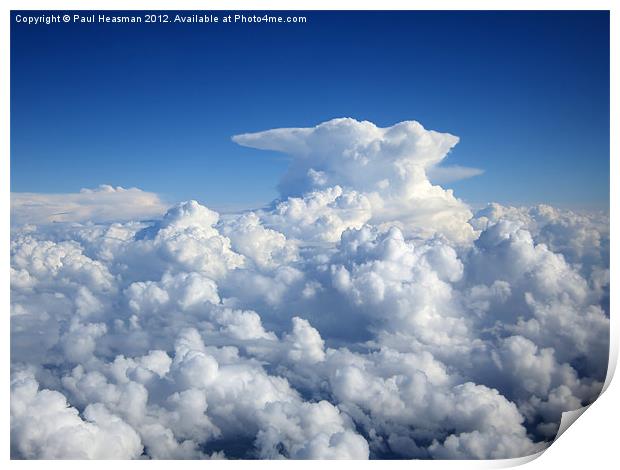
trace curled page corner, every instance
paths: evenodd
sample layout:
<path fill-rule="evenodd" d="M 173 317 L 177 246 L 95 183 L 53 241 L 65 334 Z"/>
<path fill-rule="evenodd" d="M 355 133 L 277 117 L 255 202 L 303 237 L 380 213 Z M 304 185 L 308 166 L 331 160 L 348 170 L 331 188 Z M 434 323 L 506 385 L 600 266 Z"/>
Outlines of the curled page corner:
<path fill-rule="evenodd" d="M 506 468 L 520 466 L 528 463 L 538 458 L 550 448 L 557 439 L 592 405 L 588 405 L 572 411 L 563 412 L 557 434 L 551 443 L 536 453 L 519 457 L 508 459 L 502 459 L 494 461 L 492 467 L 495 468 Z"/>
<path fill-rule="evenodd" d="M 574 410 L 563 412 L 557 434 L 551 443 L 544 448 L 537 452 L 529 455 L 508 459 L 502 459 L 494 461 L 493 468 L 503 468 L 514 467 L 526 464 L 538 458 L 550 448 L 568 428 L 574 424 L 578 419 L 592 404 Z M 612 369 L 608 374 L 608 379 L 614 374 Z M 604 387 L 601 394 L 605 391 L 606 387 Z M 608 384 L 609 380 L 605 382 Z"/>
<path fill-rule="evenodd" d="M 598 397 L 590 404 L 574 410 L 563 412 L 557 434 L 551 443 L 543 449 L 536 453 L 518 458 L 502 460 L 497 462 L 498 464 L 497 468 L 501 468 L 517 466 L 531 462 L 540 456 L 559 439 L 562 434 L 580 418 L 583 414 L 607 389 L 614 375 L 617 363 L 618 349 L 617 343 L 613 342 L 610 345 L 610 352 L 608 368 L 605 381 Z"/>
<path fill-rule="evenodd" d="M 549 446 L 539 451 L 532 454 L 519 457 L 508 459 L 503 459 L 495 461 L 494 468 L 510 468 L 519 466 L 524 465 L 538 458 L 547 450 Z"/>
<path fill-rule="evenodd" d="M 575 421 L 592 405 L 588 405 L 581 408 L 575 410 L 563 412 L 562 415 L 559 428 L 555 438 L 553 442 L 555 442 Z"/>
<path fill-rule="evenodd" d="M 560 424 L 556 436 L 552 442 L 551 445 L 571 426 L 575 423 L 582 414 L 594 403 L 599 399 L 602 394 L 606 392 L 613 378 L 617 364 L 618 358 L 618 341 L 610 341 L 610 345 L 607 374 L 601 390 L 596 399 L 590 404 L 575 410 L 567 411 L 562 413 Z M 531 456 L 525 457 L 523 463 L 533 460 L 551 446 L 548 446 L 547 448 L 540 452 Z M 522 463 L 515 463 L 516 465 L 520 465 Z"/>
<path fill-rule="evenodd" d="M 609 386 L 614 375 L 618 360 L 618 345 L 619 347 L 618 337 L 617 333 L 618 329 L 615 325 L 615 323 L 611 323 L 611 337 L 609 353 L 607 374 L 601 392 L 598 397 L 605 392 Z M 615 336 L 616 340 L 612 340 Z"/>

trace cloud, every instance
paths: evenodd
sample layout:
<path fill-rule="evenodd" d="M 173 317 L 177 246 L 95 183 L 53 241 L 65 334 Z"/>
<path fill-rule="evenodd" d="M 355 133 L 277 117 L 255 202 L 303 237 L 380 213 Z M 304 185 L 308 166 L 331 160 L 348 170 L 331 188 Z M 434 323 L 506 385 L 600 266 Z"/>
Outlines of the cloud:
<path fill-rule="evenodd" d="M 127 189 L 108 185 L 101 185 L 95 189 L 83 189 L 78 193 L 45 194 L 41 193 L 11 193 L 11 220 L 13 225 L 32 224 L 43 224 L 55 222 L 81 222 L 92 221 L 97 222 L 116 221 L 124 221 L 157 217 L 164 213 L 167 207 L 156 194 L 143 191 L 136 188 Z"/>
<path fill-rule="evenodd" d="M 222 232 L 230 238 L 232 249 L 243 255 L 255 265 L 259 270 L 270 270 L 286 264 L 295 261 L 298 255 L 298 247 L 295 242 L 286 238 L 284 234 L 271 229 L 265 228 L 257 214 L 250 212 L 230 221 L 222 227 Z"/>
<path fill-rule="evenodd" d="M 39 390 L 38 384 L 30 373 L 24 371 L 13 375 L 11 382 L 11 418 L 12 454 L 23 458 L 40 459 L 122 459 L 137 458 L 142 452 L 142 445 L 139 437 L 131 427 L 100 404 L 88 405 L 84 411 L 82 419 L 75 408 L 67 406 L 66 398 L 59 392 L 45 389 Z"/>
<path fill-rule="evenodd" d="M 354 191 L 346 191 L 338 185 L 330 188 L 310 192 L 301 197 L 291 197 L 284 201 L 278 203 L 274 211 L 265 213 L 263 217 L 266 223 L 288 235 L 306 242 L 335 242 L 339 240 L 342 233 L 349 228 L 359 228 L 372 217 L 371 203 L 368 197 Z"/>
<path fill-rule="evenodd" d="M 195 201 L 179 202 L 152 219 L 16 224 L 11 235 L 11 453 L 14 458 L 141 458 L 164 459 L 255 458 L 333 459 L 400 458 L 506 458 L 532 454 L 553 441 L 562 413 L 592 402 L 599 394 L 607 368 L 609 323 L 609 232 L 606 214 L 585 214 L 544 206 L 515 208 L 492 204 L 474 214 L 448 190 L 430 183 L 427 174 L 458 140 L 408 121 L 385 129 L 345 118 L 306 129 L 283 129 L 236 137 L 241 144 L 288 152 L 294 159 L 285 182 L 306 175 L 305 188 L 276 201 L 268 208 L 222 217 Z M 384 177 L 387 173 L 390 184 L 374 185 Z"/>
<path fill-rule="evenodd" d="M 234 136 L 233 141 L 243 146 L 286 153 L 292 157 L 291 165 L 279 185 L 282 196 L 289 199 L 281 204 L 279 214 L 285 217 L 291 205 L 302 206 L 312 204 L 316 221 L 320 214 L 329 221 L 334 217 L 328 209 L 317 213 L 321 206 L 304 200 L 315 201 L 320 195 L 336 191 L 351 195 L 346 198 L 356 200 L 358 216 L 350 221 L 342 221 L 343 228 L 359 228 L 360 219 L 365 219 L 374 224 L 397 225 L 408 233 L 426 237 L 439 233 L 454 241 L 465 242 L 473 239 L 475 233 L 467 222 L 472 216 L 467 206 L 455 197 L 452 192 L 430 182 L 427 172 L 431 170 L 440 175 L 455 174 L 454 168 L 437 170 L 437 166 L 458 142 L 458 136 L 427 130 L 417 121 L 406 121 L 387 128 L 380 128 L 370 122 L 345 118 L 328 121 L 311 128 L 284 128 Z M 288 223 L 297 223 L 295 218 Z M 337 238 L 336 232 L 331 238 Z"/>
<path fill-rule="evenodd" d="M 483 174 L 484 170 L 476 168 L 459 166 L 460 165 L 453 165 L 451 166 L 438 166 L 430 167 L 427 171 L 428 178 L 435 184 L 444 184 L 454 182 L 460 180 L 469 178 Z"/>

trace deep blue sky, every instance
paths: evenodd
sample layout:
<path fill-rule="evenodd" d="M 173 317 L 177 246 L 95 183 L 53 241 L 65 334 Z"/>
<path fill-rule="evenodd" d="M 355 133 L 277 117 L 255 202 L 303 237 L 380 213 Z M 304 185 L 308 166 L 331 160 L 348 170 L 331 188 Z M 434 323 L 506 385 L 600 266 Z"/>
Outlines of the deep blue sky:
<path fill-rule="evenodd" d="M 428 128 L 453 133 L 462 139 L 446 162 L 485 169 L 484 175 L 450 184 L 458 196 L 470 202 L 534 203 L 543 202 L 576 207 L 607 207 L 609 190 L 609 15 L 603 12 L 308 12 L 308 24 L 219 24 L 65 25 L 31 26 L 11 22 L 11 165 L 12 191 L 71 192 L 105 183 L 156 191 L 169 201 L 194 198 L 218 208 L 228 203 L 254 205 L 277 197 L 275 186 L 286 167 L 286 160 L 277 154 L 239 147 L 229 139 L 234 134 L 278 127 L 310 126 L 335 117 L 352 117 L 385 126 L 413 118 Z"/>

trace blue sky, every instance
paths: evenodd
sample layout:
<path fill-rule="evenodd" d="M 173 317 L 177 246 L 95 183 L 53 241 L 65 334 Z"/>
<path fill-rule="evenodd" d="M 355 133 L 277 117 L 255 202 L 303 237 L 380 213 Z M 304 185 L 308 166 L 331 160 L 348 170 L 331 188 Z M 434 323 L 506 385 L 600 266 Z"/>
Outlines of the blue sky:
<path fill-rule="evenodd" d="M 483 175 L 449 184 L 458 196 L 474 204 L 492 201 L 517 204 L 544 202 L 569 207 L 607 207 L 609 194 L 609 15 L 605 12 L 306 12 L 307 24 L 257 24 L 27 25 L 11 23 L 11 162 L 12 192 L 71 192 L 105 183 L 154 191 L 170 202 L 194 198 L 214 207 L 262 205 L 277 196 L 276 186 L 288 163 L 282 155 L 237 146 L 230 139 L 232 135 L 280 127 L 308 127 L 335 117 L 351 117 L 385 126 L 413 118 L 428 128 L 455 134 L 462 139 L 445 163 L 485 169 Z"/>

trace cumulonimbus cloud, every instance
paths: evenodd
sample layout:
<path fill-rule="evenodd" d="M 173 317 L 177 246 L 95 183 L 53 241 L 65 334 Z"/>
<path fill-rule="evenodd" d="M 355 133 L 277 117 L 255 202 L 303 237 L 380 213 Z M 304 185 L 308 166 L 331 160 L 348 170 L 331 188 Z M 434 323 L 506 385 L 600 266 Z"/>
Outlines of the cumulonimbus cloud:
<path fill-rule="evenodd" d="M 365 222 L 386 226 L 395 225 L 409 233 L 430 236 L 438 232 L 454 241 L 461 242 L 472 241 L 474 234 L 468 222 L 472 214 L 464 203 L 456 198 L 451 191 L 432 184 L 427 173 L 432 170 L 440 175 L 455 172 L 436 168 L 460 139 L 450 134 L 427 130 L 417 121 L 406 121 L 383 129 L 370 122 L 343 118 L 328 121 L 311 128 L 284 128 L 234 136 L 233 141 L 244 146 L 285 153 L 293 157 L 290 166 L 280 185 L 281 195 L 293 202 L 307 193 L 316 199 L 324 198 L 323 194 L 333 188 L 343 188 L 342 194 L 326 205 L 326 209 L 338 205 L 340 200 L 355 201 L 353 210 L 358 214 L 358 226 Z M 279 209 L 288 211 L 287 202 L 283 202 Z M 332 241 L 340 234 L 331 237 Z"/>
<path fill-rule="evenodd" d="M 86 192 L 90 201 L 58 196 L 53 206 L 89 206 L 73 223 L 55 223 L 21 203 L 12 209 L 22 214 L 11 233 L 11 455 L 15 458 L 293 458 L 316 459 L 417 458 L 508 458 L 533 454 L 552 443 L 562 412 L 591 403 L 601 390 L 607 367 L 609 332 L 609 225 L 607 214 L 581 214 L 548 206 L 510 207 L 493 204 L 475 213 L 449 190 L 428 181 L 458 138 L 427 130 L 414 121 L 384 128 L 343 118 L 304 129 L 280 129 L 234 137 L 242 145 L 285 152 L 294 158 L 281 186 L 283 196 L 269 208 L 224 217 L 194 201 L 178 203 L 157 217 L 161 201 L 147 196 L 143 206 L 108 221 L 118 190 Z M 143 196 L 139 190 L 122 190 L 122 196 Z M 151 210 L 154 221 L 143 218 Z"/>

